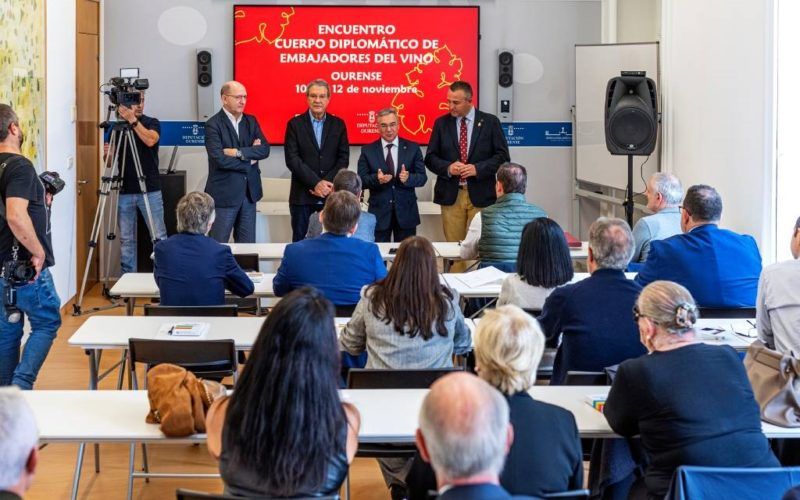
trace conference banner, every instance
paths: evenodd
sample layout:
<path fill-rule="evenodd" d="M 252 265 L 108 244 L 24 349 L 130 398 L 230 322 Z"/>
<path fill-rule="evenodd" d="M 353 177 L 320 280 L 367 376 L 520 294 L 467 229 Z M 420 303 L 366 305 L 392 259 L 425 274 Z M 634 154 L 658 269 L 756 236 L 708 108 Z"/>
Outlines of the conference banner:
<path fill-rule="evenodd" d="M 234 78 L 246 86 L 248 98 L 246 112 L 256 115 L 270 144 L 283 144 L 287 120 L 307 110 L 306 84 L 315 79 L 323 79 L 329 83 L 332 92 L 328 112 L 345 119 L 351 144 L 366 144 L 378 138 L 376 114 L 379 109 L 396 107 L 402 137 L 424 144 L 428 143 L 433 124 L 437 117 L 447 112 L 446 95 L 448 86 L 454 81 L 465 80 L 472 84 L 475 95 L 473 102 L 477 106 L 479 64 L 479 7 L 451 7 L 234 5 Z"/>

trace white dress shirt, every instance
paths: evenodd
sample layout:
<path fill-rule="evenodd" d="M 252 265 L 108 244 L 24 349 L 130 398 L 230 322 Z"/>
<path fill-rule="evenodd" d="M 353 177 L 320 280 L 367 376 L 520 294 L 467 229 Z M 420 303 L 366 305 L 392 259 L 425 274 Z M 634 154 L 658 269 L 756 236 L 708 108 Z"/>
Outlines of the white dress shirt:
<path fill-rule="evenodd" d="M 398 154 L 399 141 L 399 137 L 395 137 L 395 139 L 390 143 L 381 138 L 382 150 L 382 155 L 385 160 L 387 153 L 387 144 L 393 144 L 391 151 L 392 158 L 394 165 L 394 175 L 396 176 L 399 174 L 401 166 L 399 165 Z M 389 172 L 384 172 L 385 174 Z"/>

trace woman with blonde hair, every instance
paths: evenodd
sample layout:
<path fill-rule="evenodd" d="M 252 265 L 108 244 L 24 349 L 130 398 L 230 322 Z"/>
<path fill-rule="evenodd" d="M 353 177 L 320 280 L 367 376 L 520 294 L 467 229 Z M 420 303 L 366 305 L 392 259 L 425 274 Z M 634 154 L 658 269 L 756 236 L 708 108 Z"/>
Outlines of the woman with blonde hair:
<path fill-rule="evenodd" d="M 612 429 L 622 436 L 639 435 L 648 461 L 644 482 L 649 498 L 664 498 L 675 469 L 682 465 L 721 467 L 775 467 L 779 466 L 761 429 L 760 413 L 742 363 L 734 349 L 728 346 L 710 345 L 697 342 L 694 326 L 699 316 L 695 302 L 688 290 L 679 284 L 667 281 L 655 281 L 643 289 L 634 306 L 633 316 L 638 325 L 641 341 L 648 351 L 647 355 L 627 360 L 620 364 L 604 408 L 604 413 Z"/>

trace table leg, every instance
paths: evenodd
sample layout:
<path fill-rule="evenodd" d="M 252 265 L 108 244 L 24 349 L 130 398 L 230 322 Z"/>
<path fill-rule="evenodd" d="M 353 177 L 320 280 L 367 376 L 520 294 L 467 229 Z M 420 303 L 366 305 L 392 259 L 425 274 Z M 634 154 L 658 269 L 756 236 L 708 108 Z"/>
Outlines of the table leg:
<path fill-rule="evenodd" d="M 71 496 L 71 500 L 76 500 L 78 495 L 78 491 L 81 472 L 84 452 L 85 450 L 85 443 L 81 442 L 79 446 L 75 469 L 73 480 L 73 484 Z"/>
<path fill-rule="evenodd" d="M 127 298 L 126 309 L 126 313 L 128 316 L 132 316 L 134 312 L 135 304 L 136 299 L 133 297 L 129 297 Z"/>
<path fill-rule="evenodd" d="M 443 272 L 445 273 L 449 273 L 453 262 L 451 259 L 448 259 L 444 258 L 443 261 Z"/>
<path fill-rule="evenodd" d="M 85 352 L 89 355 L 90 371 L 90 377 L 89 390 L 97 390 L 98 382 L 98 365 L 99 361 L 98 350 L 94 349 L 90 349 Z M 95 443 L 94 446 L 95 472 L 100 473 L 100 461 L 99 444 Z M 85 443 L 81 443 L 79 453 L 82 462 L 83 453 L 85 447 Z M 77 488 L 77 484 L 76 482 L 75 488 Z"/>
<path fill-rule="evenodd" d="M 130 444 L 129 469 L 129 476 L 128 483 L 127 500 L 132 500 L 133 484 L 133 477 L 135 465 L 135 450 L 136 446 L 134 442 Z"/>

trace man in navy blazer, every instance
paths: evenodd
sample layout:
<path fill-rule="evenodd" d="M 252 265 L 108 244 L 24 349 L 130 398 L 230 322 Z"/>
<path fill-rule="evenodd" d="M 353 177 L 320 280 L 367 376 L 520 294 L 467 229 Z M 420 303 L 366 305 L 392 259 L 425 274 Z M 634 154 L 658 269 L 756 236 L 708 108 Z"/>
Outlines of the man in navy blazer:
<path fill-rule="evenodd" d="M 222 109 L 205 123 L 205 145 L 208 155 L 209 171 L 205 192 L 213 197 L 216 207 L 216 218 L 209 234 L 220 243 L 228 242 L 233 228 L 235 243 L 255 243 L 256 204 L 262 197 L 261 173 L 257 162 L 269 157 L 270 147 L 255 117 L 243 113 L 247 97 L 245 87 L 235 80 L 223 84 L 221 91 Z"/>
<path fill-rule="evenodd" d="M 479 111 L 472 106 L 472 89 L 468 82 L 458 81 L 450 85 L 447 95 L 449 113 L 438 118 L 435 122 L 425 158 L 426 167 L 437 175 L 433 201 L 441 206 L 444 235 L 447 241 L 459 241 L 464 240 L 470 220 L 482 208 L 492 204 L 496 201 L 495 184 L 495 174 L 500 165 L 510 160 L 508 146 L 497 116 Z"/>
<path fill-rule="evenodd" d="M 327 108 L 330 101 L 330 88 L 326 81 L 318 79 L 308 83 L 306 93 L 309 110 L 290 119 L 287 125 L 284 144 L 286 165 L 292 174 L 289 201 L 292 229 L 292 242 L 301 241 L 306 236 L 310 215 L 321 210 L 325 199 L 332 191 L 332 181 L 339 170 L 348 168 L 349 156 L 349 146 L 345 124 L 343 120 L 327 112 Z"/>
<path fill-rule="evenodd" d="M 718 227 L 722 211 L 722 201 L 720 195 L 713 187 L 705 185 L 694 185 L 688 189 L 681 208 L 681 228 L 684 233 L 659 241 L 652 242 L 649 257 L 635 278 L 643 287 L 655 280 L 667 280 L 677 282 L 688 289 L 699 306 L 721 308 L 755 307 L 758 283 L 762 267 L 760 253 L 754 238 L 748 235 L 741 235 Z"/>
<path fill-rule="evenodd" d="M 204 234 L 210 229 L 214 211 L 214 201 L 208 194 L 199 192 L 189 192 L 179 202 L 176 209 L 178 233 L 165 240 L 157 242 L 154 249 L 154 276 L 160 292 L 160 304 L 171 306 L 189 306 L 222 305 L 224 301 L 225 288 L 242 298 L 252 294 L 254 290 L 253 282 L 239 266 L 232 255 L 230 247 L 219 243 Z"/>
<path fill-rule="evenodd" d="M 325 232 L 315 238 L 303 240 L 287 245 L 284 255 L 273 282 L 273 289 L 276 295 L 280 297 L 301 286 L 312 286 L 318 289 L 336 306 L 352 306 L 358 303 L 362 287 L 385 277 L 387 273 L 377 245 L 351 237 L 356 230 L 360 214 L 360 203 L 352 193 L 345 191 L 336 191 L 328 196 L 322 216 Z"/>
<path fill-rule="evenodd" d="M 499 485 L 499 475 L 503 468 L 505 457 L 513 443 L 514 431 L 510 423 L 510 414 L 508 402 L 499 391 L 474 375 L 461 372 L 447 375 L 433 383 L 422 404 L 419 417 L 419 427 L 416 432 L 416 442 L 420 455 L 435 471 L 440 500 L 499 500 L 533 498 L 521 496 L 512 496 Z"/>
<path fill-rule="evenodd" d="M 397 113 L 394 108 L 385 108 L 377 112 L 377 122 L 381 138 L 373 143 L 363 146 L 358 162 L 358 173 L 361 178 L 364 189 L 370 189 L 369 210 L 377 219 L 375 234 L 375 242 L 391 242 L 393 235 L 395 243 L 416 234 L 416 228 L 420 223 L 420 219 L 415 188 L 425 185 L 427 177 L 421 151 L 418 144 L 398 137 L 399 130 Z"/>

